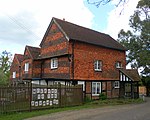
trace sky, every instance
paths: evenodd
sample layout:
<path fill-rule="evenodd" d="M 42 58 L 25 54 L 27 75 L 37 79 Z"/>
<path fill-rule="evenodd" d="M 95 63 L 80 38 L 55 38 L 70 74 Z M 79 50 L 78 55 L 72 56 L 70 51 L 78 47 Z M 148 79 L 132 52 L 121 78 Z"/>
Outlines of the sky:
<path fill-rule="evenodd" d="M 61 19 L 65 18 L 65 20 L 85 27 L 104 33 L 108 34 L 114 38 L 115 39 L 117 39 L 118 34 L 121 29 L 128 30 L 129 28 L 129 24 L 128 26 L 130 16 L 133 14 L 137 4 L 139 0 L 129 0 L 129 2 L 125 5 L 123 10 L 123 6 L 117 7 L 114 6 L 117 4 L 118 0 L 114 0 L 110 3 L 106 5 L 102 5 L 98 7 L 94 5 L 88 3 L 87 0 L 0 0 L 0 53 L 5 50 L 12 53 L 13 54 L 17 53 L 19 54 L 23 54 L 24 52 L 25 46 L 28 45 L 38 47 L 42 39 L 51 20 L 53 16 L 54 17 Z M 90 0 L 90 2 L 96 1 L 98 0 Z M 121 11 L 121 16 L 120 14 Z"/>

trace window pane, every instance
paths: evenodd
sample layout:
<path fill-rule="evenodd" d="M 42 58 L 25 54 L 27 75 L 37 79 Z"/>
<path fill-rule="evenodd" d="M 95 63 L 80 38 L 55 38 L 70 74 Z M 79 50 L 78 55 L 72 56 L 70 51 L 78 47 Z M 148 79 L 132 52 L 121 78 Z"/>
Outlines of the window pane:
<path fill-rule="evenodd" d="M 97 67 L 97 61 L 95 61 L 94 64 L 94 68 L 96 71 Z"/>
<path fill-rule="evenodd" d="M 100 92 L 100 83 L 97 83 L 97 94 L 101 93 Z"/>
<path fill-rule="evenodd" d="M 99 82 L 93 82 L 92 85 L 92 94 L 95 95 L 99 95 L 100 92 L 101 94 L 101 83 Z"/>
<path fill-rule="evenodd" d="M 96 83 L 92 83 L 92 94 L 96 94 Z"/>
<path fill-rule="evenodd" d="M 99 71 L 100 67 L 100 61 L 97 61 L 97 68 Z"/>
<path fill-rule="evenodd" d="M 16 72 L 13 72 L 13 78 L 16 78 Z"/>
<path fill-rule="evenodd" d="M 119 81 L 115 81 L 114 83 L 114 87 L 117 88 L 119 88 Z"/>
<path fill-rule="evenodd" d="M 122 66 L 121 62 L 117 61 L 116 64 L 116 68 L 122 68 Z"/>
<path fill-rule="evenodd" d="M 25 71 L 27 72 L 29 69 L 29 63 L 25 63 Z"/>
<path fill-rule="evenodd" d="M 101 71 L 102 67 L 102 61 L 98 60 L 94 62 L 94 70 L 97 71 Z"/>
<path fill-rule="evenodd" d="M 57 58 L 53 58 L 52 60 L 51 58 L 51 69 L 59 68 L 58 67 L 58 59 Z"/>

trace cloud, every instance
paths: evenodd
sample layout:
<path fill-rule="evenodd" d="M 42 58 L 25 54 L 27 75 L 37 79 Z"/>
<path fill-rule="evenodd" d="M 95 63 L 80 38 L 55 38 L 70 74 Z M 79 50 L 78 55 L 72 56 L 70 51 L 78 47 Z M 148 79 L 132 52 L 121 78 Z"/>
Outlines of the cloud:
<path fill-rule="evenodd" d="M 66 21 L 68 21 L 87 27 L 91 28 L 92 27 L 94 15 L 85 7 L 84 2 L 85 1 L 79 0 L 49 0 L 11 0 L 13 1 L 7 0 L 0 0 L 0 27 L 1 25 L 0 29 L 0 44 L 2 47 L 1 46 L 0 53 L 2 49 L 6 50 L 8 49 L 14 52 L 21 52 L 23 51 L 19 49 L 25 47 L 25 45 L 27 45 L 38 46 L 40 43 L 53 16 L 61 19 L 65 18 Z M 11 48 L 8 47 L 7 44 L 11 44 Z"/>
<path fill-rule="evenodd" d="M 1 28 L 0 29 L 0 36 L 1 42 L 5 43 L 3 44 L 10 43 L 25 44 L 30 43 L 30 40 L 34 38 L 31 37 L 36 37 L 33 32 L 36 27 L 36 25 L 34 21 L 33 20 L 33 16 L 32 18 L 31 14 L 24 12 L 26 13 L 21 12 L 23 13 L 20 13 L 14 16 L 11 16 L 6 14 L 6 16 L 4 17 L 0 17 L 1 20 L 0 21 Z M 26 23 L 29 23 L 33 26 L 30 26 Z"/>
<path fill-rule="evenodd" d="M 110 12 L 107 20 L 108 23 L 106 29 L 105 28 L 104 32 L 110 35 L 114 38 L 116 39 L 118 38 L 118 34 L 121 29 L 127 30 L 131 29 L 129 27 L 129 20 L 131 15 L 133 15 L 134 11 L 139 0 L 129 0 L 128 3 L 125 4 L 125 6 L 120 6 Z M 119 2 L 115 2 L 119 0 L 117 0 L 112 3 L 115 4 Z M 120 14 L 121 11 L 121 16 Z"/>

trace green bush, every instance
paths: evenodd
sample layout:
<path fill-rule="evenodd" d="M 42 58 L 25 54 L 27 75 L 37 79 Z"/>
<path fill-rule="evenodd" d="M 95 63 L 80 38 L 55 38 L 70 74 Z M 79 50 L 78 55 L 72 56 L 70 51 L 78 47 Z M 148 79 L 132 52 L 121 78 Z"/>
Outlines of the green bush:
<path fill-rule="evenodd" d="M 102 100 L 106 100 L 107 98 L 107 96 L 105 94 L 101 93 L 100 92 L 99 99 Z"/>
<path fill-rule="evenodd" d="M 91 102 L 93 100 L 91 98 L 86 96 L 84 100 L 85 103 Z"/>

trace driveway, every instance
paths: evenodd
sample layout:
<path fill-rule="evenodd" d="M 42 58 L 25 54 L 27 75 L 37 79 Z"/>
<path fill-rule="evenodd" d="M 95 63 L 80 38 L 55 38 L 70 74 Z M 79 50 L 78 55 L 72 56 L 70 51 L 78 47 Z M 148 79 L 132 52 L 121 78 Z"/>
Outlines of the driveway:
<path fill-rule="evenodd" d="M 28 119 L 25 120 L 150 120 L 150 98 L 146 98 L 146 100 L 147 102 L 141 104 L 123 105 L 115 106 L 111 106 L 99 108 L 94 108 L 86 109 L 71 111 L 66 111 L 52 114 L 41 116 Z"/>

